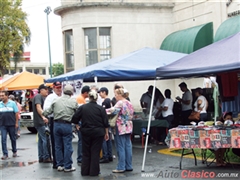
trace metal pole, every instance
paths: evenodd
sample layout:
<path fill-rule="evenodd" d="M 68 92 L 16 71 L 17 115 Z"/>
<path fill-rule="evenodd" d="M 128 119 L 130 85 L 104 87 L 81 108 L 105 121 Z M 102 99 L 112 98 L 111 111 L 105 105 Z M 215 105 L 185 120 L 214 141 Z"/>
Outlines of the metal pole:
<path fill-rule="evenodd" d="M 150 110 L 148 121 L 148 125 L 147 130 L 145 144 L 144 153 L 142 165 L 142 172 L 146 171 L 144 170 L 146 157 L 147 148 L 149 135 L 151 120 L 153 105 L 155 94 L 156 84 L 156 80 L 154 80 L 154 85 L 152 95 Z"/>
<path fill-rule="evenodd" d="M 47 25 L 48 39 L 48 43 L 49 55 L 50 69 L 50 76 L 52 79 L 52 68 L 51 55 L 50 40 L 49 28 L 48 15 L 50 14 L 51 10 L 52 9 L 48 6 L 44 11 L 46 13 L 47 21 Z"/>

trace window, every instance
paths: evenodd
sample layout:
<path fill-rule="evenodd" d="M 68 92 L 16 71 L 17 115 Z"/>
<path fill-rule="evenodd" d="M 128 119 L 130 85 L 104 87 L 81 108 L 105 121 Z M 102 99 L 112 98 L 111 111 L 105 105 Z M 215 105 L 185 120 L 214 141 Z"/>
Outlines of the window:
<path fill-rule="evenodd" d="M 9 74 L 9 69 L 5 69 L 4 72 L 4 74 Z"/>
<path fill-rule="evenodd" d="M 32 69 L 26 69 L 26 71 L 30 72 L 31 73 L 32 73 Z"/>
<path fill-rule="evenodd" d="M 46 69 L 42 69 L 42 75 L 46 75 Z"/>
<path fill-rule="evenodd" d="M 12 75 L 16 73 L 15 69 L 11 69 L 10 71 L 10 75 L 11 73 Z"/>
<path fill-rule="evenodd" d="M 74 60 L 73 45 L 73 37 L 72 30 L 69 30 L 64 32 L 65 40 L 65 58 L 66 64 L 65 62 L 66 66 L 66 72 L 70 72 L 70 71 L 74 70 Z"/>
<path fill-rule="evenodd" d="M 111 58 L 111 43 L 110 28 L 105 27 L 101 27 L 99 28 L 88 28 L 84 29 L 85 43 L 85 48 L 86 64 L 87 66 L 93 64 L 107 60 Z"/>
<path fill-rule="evenodd" d="M 39 69 L 34 69 L 34 74 L 39 74 Z"/>

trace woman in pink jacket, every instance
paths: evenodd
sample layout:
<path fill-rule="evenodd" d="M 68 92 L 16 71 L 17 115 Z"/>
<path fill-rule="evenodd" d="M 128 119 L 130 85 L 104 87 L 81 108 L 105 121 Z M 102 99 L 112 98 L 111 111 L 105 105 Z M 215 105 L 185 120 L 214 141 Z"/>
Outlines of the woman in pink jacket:
<path fill-rule="evenodd" d="M 132 145 L 130 136 L 132 132 L 133 126 L 132 121 L 134 110 L 132 105 L 125 97 L 124 89 L 123 88 L 119 88 L 114 91 L 115 97 L 117 101 L 117 102 L 113 108 L 107 109 L 108 114 L 110 113 L 108 112 L 116 113 L 114 114 L 118 113 L 118 117 L 116 121 L 115 132 L 115 143 L 117 151 L 118 157 L 118 161 L 117 168 L 111 172 L 116 173 L 122 173 L 126 171 L 131 171 L 133 170 L 132 165 Z"/>

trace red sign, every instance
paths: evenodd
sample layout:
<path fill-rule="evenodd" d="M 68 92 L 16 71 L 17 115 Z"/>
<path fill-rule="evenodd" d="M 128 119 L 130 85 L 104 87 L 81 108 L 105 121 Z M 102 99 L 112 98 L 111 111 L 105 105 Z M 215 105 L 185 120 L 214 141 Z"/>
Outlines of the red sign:
<path fill-rule="evenodd" d="M 29 52 L 24 52 L 21 58 L 22 61 L 31 61 L 30 58 L 31 53 Z M 11 58 L 13 58 L 13 54 L 12 53 Z"/>

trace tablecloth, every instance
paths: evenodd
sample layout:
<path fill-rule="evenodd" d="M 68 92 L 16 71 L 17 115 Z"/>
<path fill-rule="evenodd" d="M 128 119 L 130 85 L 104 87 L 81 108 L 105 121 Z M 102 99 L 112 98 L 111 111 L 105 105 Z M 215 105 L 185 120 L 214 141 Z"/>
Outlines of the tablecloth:
<path fill-rule="evenodd" d="M 169 148 L 199 148 L 203 149 L 216 148 L 240 148 L 240 128 L 230 129 L 223 129 L 225 130 L 217 129 L 206 128 L 204 129 L 198 130 L 190 129 L 174 128 L 169 130 L 170 140 Z"/>

